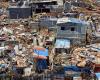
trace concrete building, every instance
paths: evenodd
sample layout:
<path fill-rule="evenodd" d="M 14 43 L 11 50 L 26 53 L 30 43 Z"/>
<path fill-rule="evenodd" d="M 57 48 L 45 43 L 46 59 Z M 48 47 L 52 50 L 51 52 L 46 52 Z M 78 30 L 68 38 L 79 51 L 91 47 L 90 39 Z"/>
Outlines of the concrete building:
<path fill-rule="evenodd" d="M 58 25 L 57 34 L 56 38 L 58 39 L 62 38 L 60 39 L 69 39 L 73 44 L 76 43 L 74 44 L 78 43 L 78 44 L 82 42 L 85 43 L 86 39 L 86 36 L 88 23 L 84 21 L 78 20 L 80 19 L 70 18 L 60 18 L 59 20 L 58 18 L 57 25 Z"/>
<path fill-rule="evenodd" d="M 47 13 L 51 12 L 51 10 L 53 7 L 53 5 L 57 5 L 57 1 L 45 0 L 38 0 L 40 1 L 36 0 L 35 1 L 31 1 L 30 4 L 31 8 L 32 6 L 32 11 L 35 13 L 41 13 L 46 12 Z"/>

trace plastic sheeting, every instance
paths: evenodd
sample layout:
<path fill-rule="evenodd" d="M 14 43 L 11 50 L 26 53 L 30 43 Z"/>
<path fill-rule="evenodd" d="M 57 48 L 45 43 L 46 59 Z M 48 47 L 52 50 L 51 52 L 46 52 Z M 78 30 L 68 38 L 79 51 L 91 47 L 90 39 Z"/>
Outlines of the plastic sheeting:
<path fill-rule="evenodd" d="M 97 78 L 97 80 L 100 80 L 100 73 L 95 73 L 95 74 Z"/>

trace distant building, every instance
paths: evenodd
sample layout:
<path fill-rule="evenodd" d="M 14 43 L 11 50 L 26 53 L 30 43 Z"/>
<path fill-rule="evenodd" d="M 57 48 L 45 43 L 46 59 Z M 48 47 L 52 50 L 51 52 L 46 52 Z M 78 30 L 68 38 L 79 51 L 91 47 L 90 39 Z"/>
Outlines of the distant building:
<path fill-rule="evenodd" d="M 9 8 L 9 17 L 12 19 L 18 19 L 23 18 L 21 19 L 28 18 L 32 15 L 31 12 L 31 8 L 21 8 L 15 7 L 17 8 Z"/>
<path fill-rule="evenodd" d="M 46 12 L 47 13 L 51 12 L 51 10 L 53 7 L 53 5 L 57 5 L 57 1 L 45 0 L 38 0 L 40 1 L 36 0 L 31 2 L 30 3 L 31 8 L 32 6 L 32 11 L 35 13 L 41 13 Z"/>
<path fill-rule="evenodd" d="M 58 12 L 58 13 L 63 11 L 63 7 L 62 4 L 63 6 L 63 1 L 58 0 L 60 1 L 56 0 L 18 0 L 20 1 L 15 0 L 17 1 L 15 4 L 15 1 L 10 2 L 9 9 L 8 7 L 9 11 L 9 17 L 12 19 L 24 18 L 28 18 L 29 17 L 33 15 L 31 14 L 38 13 L 45 13 L 43 12 L 47 13 L 54 12 Z"/>
<path fill-rule="evenodd" d="M 11 6 L 13 5 L 9 5 L 8 11 L 9 9 L 9 15 L 10 19 L 18 19 L 23 18 L 21 19 L 28 18 L 31 16 L 32 16 L 32 11 L 30 5 L 29 7 L 26 1 L 24 1 L 19 3 L 16 5 Z"/>

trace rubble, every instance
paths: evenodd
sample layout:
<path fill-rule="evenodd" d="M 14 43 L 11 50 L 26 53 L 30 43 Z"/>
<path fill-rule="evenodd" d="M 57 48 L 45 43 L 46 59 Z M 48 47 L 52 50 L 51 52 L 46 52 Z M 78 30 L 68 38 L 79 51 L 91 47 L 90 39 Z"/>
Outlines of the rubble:
<path fill-rule="evenodd" d="M 85 79 L 86 80 L 90 80 L 95 78 L 94 74 L 100 73 L 100 39 L 99 41 L 100 34 L 99 30 L 100 24 L 99 15 L 96 11 L 92 11 L 92 12 L 86 8 L 81 8 L 81 4 L 78 8 L 72 9 L 72 5 L 70 3 L 70 8 L 69 12 L 65 13 L 67 11 L 63 11 L 63 7 L 65 7 L 66 6 L 57 5 L 55 2 L 56 6 L 55 4 L 55 9 L 52 1 L 46 3 L 49 4 L 48 8 L 52 10 L 47 13 L 48 11 L 44 11 L 42 11 L 46 13 L 33 13 L 36 12 L 32 9 L 31 11 L 32 11 L 31 17 L 27 18 L 22 18 L 25 16 L 15 14 L 17 19 L 11 19 L 9 15 L 8 16 L 8 11 L 6 7 L 2 3 L 3 7 L 0 10 L 3 13 L 0 13 L 0 80 L 6 80 L 6 76 L 10 76 L 12 80 L 20 80 L 18 79 L 24 80 L 22 79 L 29 80 L 46 80 L 50 79 L 55 80 L 55 79 L 60 80 L 81 80 Z M 30 8 L 35 8 L 31 5 L 38 5 L 40 8 L 39 4 L 45 4 L 46 6 L 41 6 L 41 7 L 45 7 L 45 10 L 46 10 L 47 6 L 45 3 L 47 2 L 40 2 L 36 3 L 32 2 L 27 3 Z M 17 4 L 16 0 L 13 4 L 13 2 L 9 2 L 9 6 L 12 5 L 16 5 L 17 7 L 16 9 L 20 7 L 21 10 L 21 6 L 18 7 Z M 43 25 L 39 24 L 43 21 L 44 19 L 44 21 Z M 43 26 L 45 22 L 47 22 L 45 26 Z M 56 10 L 52 12 L 53 9 Z M 82 11 L 80 10 L 83 9 Z"/>

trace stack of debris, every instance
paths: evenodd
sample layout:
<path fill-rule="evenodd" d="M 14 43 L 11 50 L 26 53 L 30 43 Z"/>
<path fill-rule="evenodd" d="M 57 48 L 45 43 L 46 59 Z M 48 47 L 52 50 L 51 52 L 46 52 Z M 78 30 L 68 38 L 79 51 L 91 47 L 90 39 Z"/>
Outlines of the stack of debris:
<path fill-rule="evenodd" d="M 100 57 L 98 56 L 100 56 L 99 52 L 100 54 L 99 46 L 98 48 L 99 44 L 97 45 L 98 44 L 92 44 L 87 47 L 79 48 L 77 48 L 73 51 L 72 58 L 73 56 L 72 60 L 73 58 L 75 59 L 71 61 L 74 62 L 75 62 L 76 65 L 80 67 L 85 67 L 86 63 L 90 61 L 91 62 L 96 64 L 96 63 L 100 64 L 99 60 L 98 60 Z M 76 57 L 75 58 L 75 56 L 76 56 Z"/>

